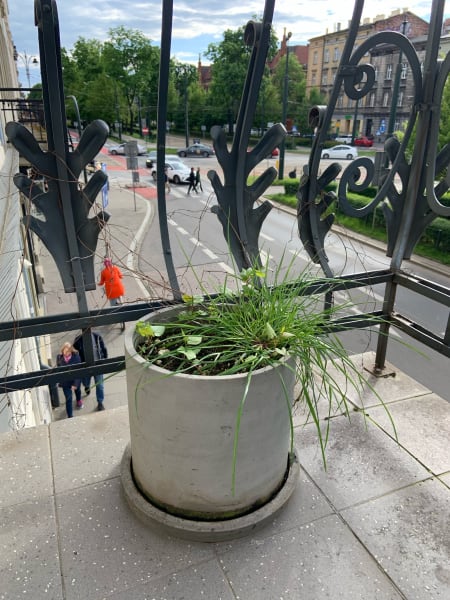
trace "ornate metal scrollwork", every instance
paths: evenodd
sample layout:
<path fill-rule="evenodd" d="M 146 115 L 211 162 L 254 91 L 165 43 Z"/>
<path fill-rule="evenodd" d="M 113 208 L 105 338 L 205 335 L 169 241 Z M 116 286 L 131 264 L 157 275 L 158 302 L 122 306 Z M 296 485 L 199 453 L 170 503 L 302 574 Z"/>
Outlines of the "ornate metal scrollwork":
<path fill-rule="evenodd" d="M 326 274 L 331 275 L 325 248 L 325 238 L 334 220 L 334 215 L 329 213 L 333 195 L 324 191 L 325 186 L 342 171 L 337 163 L 328 167 L 322 175 L 318 176 L 321 151 L 342 86 L 349 98 L 358 102 L 372 90 L 375 82 L 375 71 L 371 64 L 359 64 L 360 60 L 375 47 L 384 44 L 397 47 L 408 62 L 414 83 L 413 109 L 401 142 L 391 136 L 385 143 L 385 166 L 375 198 L 362 208 L 355 208 L 347 198 L 347 191 L 362 191 L 372 184 L 375 174 L 374 163 L 366 158 L 357 158 L 342 172 L 336 198 L 340 211 L 349 216 L 364 217 L 382 203 L 388 235 L 387 256 L 393 256 L 396 247 L 400 250 L 396 258 L 397 263 L 410 256 L 424 230 L 438 215 L 450 215 L 450 208 L 441 204 L 440 199 L 450 186 L 449 162 L 450 150 L 446 145 L 440 152 L 436 151 L 439 128 L 440 105 L 444 87 L 450 68 L 449 55 L 441 65 L 437 60 L 437 42 L 428 43 L 427 68 L 423 74 L 415 48 L 403 34 L 390 31 L 380 32 L 370 37 L 353 51 L 364 1 L 356 0 L 354 13 L 328 107 L 313 107 L 310 117 L 312 123 L 316 122 L 317 132 L 308 167 L 300 183 L 298 194 L 298 220 L 300 237 L 311 258 L 320 264 Z M 430 37 L 438 40 L 442 22 L 443 3 L 434 2 L 430 27 Z M 412 163 L 406 161 L 405 152 L 417 123 L 417 130 Z M 447 177 L 436 184 L 435 175 L 445 169 Z M 412 211 L 412 215 L 405 219 L 405 211 Z"/>
<path fill-rule="evenodd" d="M 84 131 L 74 152 L 69 150 L 63 90 L 58 19 L 56 2 L 52 0 L 35 0 L 35 15 L 39 33 L 40 57 L 48 151 L 44 152 L 30 131 L 20 123 L 11 122 L 6 125 L 7 136 L 15 147 L 45 179 L 48 189 L 43 190 L 24 174 L 16 174 L 13 182 L 44 216 L 45 220 L 29 214 L 23 220 L 43 242 L 55 260 L 66 292 L 77 292 L 82 305 L 86 308 L 83 294 L 85 290 L 93 290 L 96 286 L 93 260 L 99 233 L 109 218 L 109 214 L 100 208 L 93 217 L 87 218 L 97 195 L 107 180 L 106 173 L 98 170 L 82 190 L 78 181 L 81 171 L 98 153 L 106 140 L 109 131 L 106 124 L 99 120 L 92 122 Z"/>

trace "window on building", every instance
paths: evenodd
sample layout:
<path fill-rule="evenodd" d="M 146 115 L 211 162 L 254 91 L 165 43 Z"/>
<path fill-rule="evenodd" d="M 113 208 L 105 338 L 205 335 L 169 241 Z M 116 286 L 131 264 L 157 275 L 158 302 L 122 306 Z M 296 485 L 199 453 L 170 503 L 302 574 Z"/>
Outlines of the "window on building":
<path fill-rule="evenodd" d="M 389 92 L 384 92 L 383 99 L 383 107 L 387 107 L 389 103 Z"/>
<path fill-rule="evenodd" d="M 329 62 L 329 49 L 325 49 L 324 54 L 324 62 L 327 63 Z"/>
<path fill-rule="evenodd" d="M 339 48 L 335 47 L 337 48 L 334 48 L 334 60 L 335 62 L 338 61 L 340 57 Z"/>
<path fill-rule="evenodd" d="M 343 106 L 343 95 L 339 95 L 337 102 L 337 106 L 338 108 L 342 108 Z"/>
<path fill-rule="evenodd" d="M 402 92 L 401 90 L 398 95 L 397 104 L 398 108 L 399 107 L 403 106 L 404 94 L 403 90 Z"/>
<path fill-rule="evenodd" d="M 337 71 L 338 70 L 334 69 L 332 71 L 332 82 L 334 85 L 336 77 L 337 73 Z"/>
<path fill-rule="evenodd" d="M 402 62 L 401 73 L 401 79 L 404 80 L 407 78 L 407 73 L 408 63 L 404 62 L 403 64 Z"/>
<path fill-rule="evenodd" d="M 322 86 L 326 86 L 327 84 L 328 76 L 328 72 L 326 71 L 325 70 L 322 74 L 322 79 L 321 84 Z"/>
<path fill-rule="evenodd" d="M 371 92 L 369 98 L 369 105 L 370 107 L 374 107 L 375 105 L 375 100 L 376 96 L 375 92 Z"/>
<path fill-rule="evenodd" d="M 314 51 L 313 56 L 313 64 L 317 64 L 318 62 L 318 52 L 316 51 Z"/>
<path fill-rule="evenodd" d="M 384 77 L 388 80 L 390 80 L 392 79 L 392 75 L 393 67 L 391 63 L 388 63 L 386 67 L 386 77 Z"/>
<path fill-rule="evenodd" d="M 311 85 L 313 86 L 317 85 L 316 76 L 316 72 L 313 72 L 311 78 Z"/>

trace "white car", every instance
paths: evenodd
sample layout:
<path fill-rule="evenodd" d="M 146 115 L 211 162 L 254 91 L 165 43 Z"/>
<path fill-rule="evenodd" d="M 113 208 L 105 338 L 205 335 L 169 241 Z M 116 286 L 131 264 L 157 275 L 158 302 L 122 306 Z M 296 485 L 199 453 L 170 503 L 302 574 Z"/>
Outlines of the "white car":
<path fill-rule="evenodd" d="M 114 145 L 109 147 L 108 150 L 109 154 L 114 155 L 125 155 L 125 152 L 126 144 L 124 143 L 116 145 Z M 147 153 L 147 149 L 146 147 L 141 145 L 142 144 L 137 144 L 138 153 L 139 155 L 143 155 Z"/>
<path fill-rule="evenodd" d="M 172 158 L 166 157 L 165 162 L 165 167 L 167 171 L 169 181 L 175 184 L 185 183 L 189 183 L 189 177 L 191 169 L 184 163 L 176 157 Z M 157 177 L 156 162 L 152 169 L 151 173 L 154 181 L 156 181 Z"/>
<path fill-rule="evenodd" d="M 358 155 L 358 149 L 351 146 L 345 145 L 338 145 L 333 147 L 322 150 L 321 157 L 323 159 L 343 159 L 354 160 Z"/>

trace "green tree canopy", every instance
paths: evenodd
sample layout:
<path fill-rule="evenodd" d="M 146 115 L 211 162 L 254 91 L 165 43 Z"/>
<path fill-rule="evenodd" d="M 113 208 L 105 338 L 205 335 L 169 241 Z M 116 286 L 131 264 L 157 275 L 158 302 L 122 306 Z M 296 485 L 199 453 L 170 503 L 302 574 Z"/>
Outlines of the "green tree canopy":
<path fill-rule="evenodd" d="M 245 44 L 244 39 L 245 26 L 233 31 L 229 29 L 224 32 L 223 40 L 216 44 L 209 44 L 206 55 L 212 62 L 211 73 L 212 79 L 209 94 L 210 104 L 214 109 L 217 124 L 224 123 L 232 124 L 236 120 L 249 62 L 252 49 Z M 272 32 L 268 56 L 269 60 L 275 53 L 277 44 L 276 37 Z"/>

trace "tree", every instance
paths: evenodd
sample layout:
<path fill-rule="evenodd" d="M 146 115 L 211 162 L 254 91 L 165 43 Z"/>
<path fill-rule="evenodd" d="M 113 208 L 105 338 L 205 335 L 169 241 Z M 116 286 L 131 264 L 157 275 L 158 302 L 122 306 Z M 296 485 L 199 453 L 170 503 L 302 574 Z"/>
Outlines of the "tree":
<path fill-rule="evenodd" d="M 298 125 L 301 109 L 305 102 L 306 88 L 306 80 L 303 68 L 299 63 L 297 57 L 293 53 L 289 54 L 288 71 L 288 84 L 287 107 L 287 119 Z M 286 55 L 279 60 L 272 76 L 272 83 L 278 91 L 280 100 L 278 113 L 276 120 L 281 121 L 282 115 L 282 101 L 286 77 Z"/>
<path fill-rule="evenodd" d="M 109 30 L 110 39 L 104 44 L 103 53 L 103 62 L 106 73 L 116 81 L 126 101 L 129 119 L 129 129 L 132 134 L 135 119 L 136 107 L 140 102 L 140 98 L 146 94 L 149 89 L 156 89 L 158 79 L 159 49 L 152 46 L 150 41 L 142 32 L 121 26 Z"/>
<path fill-rule="evenodd" d="M 312 107 L 318 105 L 325 105 L 327 101 L 325 96 L 321 94 L 319 88 L 311 88 L 309 95 L 305 99 L 303 103 L 299 108 L 297 120 L 296 124 L 300 132 L 305 133 L 312 133 L 311 128 L 309 124 L 309 113 Z"/>
<path fill-rule="evenodd" d="M 445 145 L 450 143 L 450 81 L 448 78 L 444 87 L 442 100 L 441 105 L 441 111 L 439 133 L 439 148 L 442 149 Z"/>
<path fill-rule="evenodd" d="M 209 94 L 210 107 L 214 107 L 215 116 L 218 123 L 228 123 L 230 127 L 236 120 L 250 57 L 252 49 L 244 43 L 245 26 L 234 31 L 229 29 L 224 32 L 223 41 L 217 44 L 209 44 L 206 55 L 212 62 L 211 73 L 212 79 Z M 272 32 L 268 54 L 269 60 L 275 53 L 277 44 L 276 37 Z"/>

